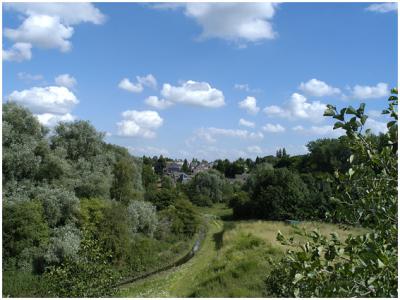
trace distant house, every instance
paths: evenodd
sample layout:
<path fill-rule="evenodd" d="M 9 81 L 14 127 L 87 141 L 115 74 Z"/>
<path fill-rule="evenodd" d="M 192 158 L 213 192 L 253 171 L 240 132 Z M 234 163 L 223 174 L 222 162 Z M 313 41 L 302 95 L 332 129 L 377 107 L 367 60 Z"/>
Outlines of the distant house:
<path fill-rule="evenodd" d="M 188 174 L 181 172 L 183 173 L 180 173 L 178 178 L 177 181 L 177 182 L 186 183 L 191 179 L 191 175 L 190 177 Z"/>
<path fill-rule="evenodd" d="M 166 167 L 165 169 L 165 173 L 168 174 L 172 174 L 178 172 L 180 172 L 182 167 L 183 163 L 179 162 L 168 162 Z"/>
<path fill-rule="evenodd" d="M 192 173 L 194 174 L 198 174 L 197 173 L 206 171 L 211 169 L 213 165 L 213 163 L 209 163 L 204 161 L 199 163 L 192 169 Z"/>

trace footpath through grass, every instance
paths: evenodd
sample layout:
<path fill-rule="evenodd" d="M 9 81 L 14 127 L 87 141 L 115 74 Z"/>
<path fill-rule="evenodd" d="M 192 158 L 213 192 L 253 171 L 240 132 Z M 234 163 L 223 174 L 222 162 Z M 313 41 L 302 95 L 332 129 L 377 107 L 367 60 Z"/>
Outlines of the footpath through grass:
<path fill-rule="evenodd" d="M 199 208 L 200 212 L 208 219 L 208 231 L 199 251 L 191 260 L 180 266 L 122 287 L 117 296 L 122 297 L 264 297 L 269 296 L 264 287 L 264 281 L 270 270 L 269 259 L 276 260 L 282 258 L 289 246 L 283 246 L 275 239 L 279 230 L 287 237 L 294 236 L 296 240 L 306 242 L 305 238 L 301 234 L 303 229 L 310 231 L 317 228 L 324 235 L 335 231 L 342 238 L 346 238 L 349 234 L 358 235 L 364 233 L 365 229 L 353 228 L 345 228 L 338 225 L 315 222 L 304 222 L 296 226 L 288 225 L 283 222 L 263 221 L 231 221 L 231 210 L 222 205 L 217 205 L 210 208 Z"/>

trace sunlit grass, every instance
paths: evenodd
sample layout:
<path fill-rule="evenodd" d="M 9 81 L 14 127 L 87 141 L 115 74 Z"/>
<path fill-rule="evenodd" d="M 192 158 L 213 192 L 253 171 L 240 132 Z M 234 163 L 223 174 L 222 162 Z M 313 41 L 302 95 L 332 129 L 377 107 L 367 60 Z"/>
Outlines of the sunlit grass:
<path fill-rule="evenodd" d="M 278 231 L 287 237 L 293 236 L 298 242 L 305 242 L 306 238 L 300 234 L 305 230 L 309 232 L 317 228 L 321 234 L 328 235 L 335 231 L 343 241 L 349 234 L 359 235 L 367 231 L 362 228 L 351 228 L 333 224 L 317 222 L 303 222 L 295 226 L 283 222 L 271 221 L 222 221 L 221 219 L 229 220 L 231 210 L 220 204 L 209 208 L 199 208 L 200 212 L 208 217 L 208 232 L 199 252 L 188 262 L 181 266 L 158 274 L 126 286 L 120 290 L 118 296 L 123 297 L 264 297 L 269 295 L 264 289 L 264 281 L 270 270 L 269 259 L 278 260 L 284 256 L 288 246 L 283 246 L 276 239 Z"/>

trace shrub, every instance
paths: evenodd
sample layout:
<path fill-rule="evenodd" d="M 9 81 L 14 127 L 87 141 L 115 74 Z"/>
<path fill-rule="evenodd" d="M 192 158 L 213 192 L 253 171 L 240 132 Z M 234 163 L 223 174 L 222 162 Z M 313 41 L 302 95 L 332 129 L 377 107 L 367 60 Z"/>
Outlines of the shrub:
<path fill-rule="evenodd" d="M 112 296 L 115 292 L 115 284 L 118 279 L 109 262 L 111 255 L 109 252 L 104 253 L 98 242 L 89 235 L 85 234 L 78 253 L 78 260 L 68 258 L 58 266 L 49 267 L 44 275 L 45 287 L 45 292 L 46 297 L 103 297 Z"/>
<path fill-rule="evenodd" d="M 307 235 L 313 240 L 305 245 L 297 244 L 299 251 L 289 251 L 286 258 L 274 266 L 273 270 L 266 280 L 266 289 L 276 297 L 398 297 L 398 215 L 397 211 L 398 201 L 398 153 L 397 146 L 398 140 L 397 109 L 398 105 L 397 88 L 389 99 L 389 106 L 382 114 L 389 114 L 392 120 L 387 123 L 386 143 L 378 147 L 370 137 L 368 130 L 364 132 L 363 127 L 368 117 L 364 114 L 365 104 L 361 104 L 357 110 L 350 106 L 339 111 L 330 104 L 324 114 L 338 120 L 333 127 L 344 129 L 349 140 L 352 153 L 349 159 L 350 169 L 344 174 L 338 172 L 337 177 L 340 182 L 338 186 L 337 215 L 345 223 L 362 225 L 371 228 L 368 233 L 356 237 L 350 236 L 343 242 L 333 232 L 329 238 L 315 231 Z M 279 234 L 278 238 L 284 244 L 296 245 L 292 239 L 287 239 Z M 346 115 L 351 117 L 347 120 Z"/>
<path fill-rule="evenodd" d="M 158 221 L 156 211 L 156 207 L 152 205 L 148 202 L 142 201 L 132 201 L 129 205 L 127 209 L 129 222 L 130 222 L 130 227 L 133 234 L 142 233 L 147 235 L 152 236 L 155 231 L 157 227 Z"/>

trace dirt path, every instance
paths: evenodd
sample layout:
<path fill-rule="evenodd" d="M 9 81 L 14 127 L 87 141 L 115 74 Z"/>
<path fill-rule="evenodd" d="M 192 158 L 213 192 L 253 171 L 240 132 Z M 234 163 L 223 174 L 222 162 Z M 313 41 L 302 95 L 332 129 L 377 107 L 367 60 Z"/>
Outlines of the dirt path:
<path fill-rule="evenodd" d="M 223 221 L 218 220 L 210 220 L 208 226 L 208 230 L 203 242 L 195 256 L 185 263 L 179 266 L 153 275 L 126 285 L 120 288 L 120 290 L 117 296 L 122 297 L 189 297 L 193 290 L 192 287 L 196 285 L 195 277 L 199 274 L 206 268 L 208 264 L 217 253 L 214 239 L 214 235 L 222 230 Z"/>

